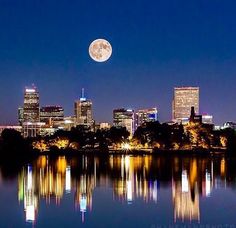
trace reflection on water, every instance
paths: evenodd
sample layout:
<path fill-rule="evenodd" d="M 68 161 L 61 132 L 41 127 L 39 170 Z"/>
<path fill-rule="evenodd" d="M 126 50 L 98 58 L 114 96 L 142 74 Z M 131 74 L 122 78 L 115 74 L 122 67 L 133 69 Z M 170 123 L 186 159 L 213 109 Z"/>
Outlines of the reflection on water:
<path fill-rule="evenodd" d="M 149 203 L 158 204 L 159 198 L 158 196 L 161 189 L 170 188 L 172 193 L 173 221 L 174 223 L 179 221 L 191 223 L 192 221 L 197 222 L 201 221 L 200 198 L 210 197 L 213 190 L 219 188 L 225 188 L 233 184 L 234 176 L 226 169 L 235 169 L 224 157 L 213 158 L 189 157 L 164 157 L 146 156 L 112 155 L 105 157 L 82 156 L 75 158 L 70 158 L 60 157 L 52 159 L 45 156 L 41 156 L 34 162 L 24 167 L 18 176 L 18 199 L 24 207 L 26 222 L 32 222 L 36 224 L 40 205 L 44 201 L 48 204 L 54 204 L 59 205 L 65 194 L 72 194 L 74 199 L 74 205 L 70 206 L 81 212 L 81 221 L 84 222 L 87 210 L 92 213 L 93 193 L 96 188 L 103 187 L 112 188 L 113 196 L 113 201 L 124 202 L 128 204 L 133 204 L 136 200 L 140 200 L 144 203 Z"/>

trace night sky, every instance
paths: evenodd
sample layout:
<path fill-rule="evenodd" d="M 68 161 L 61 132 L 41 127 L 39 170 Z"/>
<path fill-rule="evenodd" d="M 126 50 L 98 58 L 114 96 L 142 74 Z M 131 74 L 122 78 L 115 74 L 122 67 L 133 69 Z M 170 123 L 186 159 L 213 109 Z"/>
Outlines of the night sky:
<path fill-rule="evenodd" d="M 236 104 L 235 100 L 236 88 L 236 0 L 222 0 L 97 0 L 0 0 L 0 124 L 12 124 L 17 123 L 17 107 L 23 104 L 23 95 L 24 87 L 33 83 L 37 86 L 40 93 L 40 105 L 63 105 L 66 115 L 73 115 L 73 103 L 80 95 L 81 87 L 85 88 L 86 96 L 92 100 L 94 105 L 94 116 L 96 121 L 112 121 L 112 109 L 122 107 L 137 109 L 158 106 L 160 121 L 166 121 L 171 119 L 171 104 L 174 86 L 200 86 L 200 112 L 214 115 L 214 122 L 220 124 L 226 121 L 236 121 Z M 88 55 L 88 46 L 96 38 L 105 38 L 111 43 L 113 50 L 112 57 L 105 63 L 94 62 Z"/>

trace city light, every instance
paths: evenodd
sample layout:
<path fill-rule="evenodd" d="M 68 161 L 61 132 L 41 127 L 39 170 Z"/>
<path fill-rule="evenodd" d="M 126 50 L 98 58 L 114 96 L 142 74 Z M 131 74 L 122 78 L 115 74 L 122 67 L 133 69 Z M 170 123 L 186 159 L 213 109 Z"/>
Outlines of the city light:
<path fill-rule="evenodd" d="M 66 169 L 66 178 L 65 176 L 66 180 L 65 189 L 67 193 L 70 193 L 71 189 L 71 168 L 68 166 Z"/>
<path fill-rule="evenodd" d="M 184 170 L 182 172 L 182 192 L 188 192 L 189 190 L 189 186 L 187 172 L 188 171 Z"/>
<path fill-rule="evenodd" d="M 128 143 L 123 143 L 121 146 L 122 149 L 125 150 L 130 150 L 131 149 L 131 145 Z"/>
<path fill-rule="evenodd" d="M 26 89 L 25 91 L 28 93 L 33 93 L 37 91 L 34 89 Z"/>
<path fill-rule="evenodd" d="M 208 228 L 236 228 L 236 43 L 236 0 L 194 0 L 177 1 L 170 0 L 98 1 L 80 0 L 74 1 L 0 0 L 0 157 L 0 227 L 65 228 L 75 227 L 130 228 L 135 227 Z"/>

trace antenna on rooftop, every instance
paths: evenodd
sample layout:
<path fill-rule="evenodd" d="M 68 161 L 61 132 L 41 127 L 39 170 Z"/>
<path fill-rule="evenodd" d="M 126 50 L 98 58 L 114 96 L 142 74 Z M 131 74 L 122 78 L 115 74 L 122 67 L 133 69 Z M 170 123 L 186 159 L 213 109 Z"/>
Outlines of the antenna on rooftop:
<path fill-rule="evenodd" d="M 81 94 L 81 98 L 85 98 L 84 95 L 84 88 L 82 88 Z"/>
<path fill-rule="evenodd" d="M 85 91 L 84 93 L 84 88 L 82 88 L 81 92 L 81 96 L 80 101 L 86 101 L 86 99 L 84 95 Z"/>

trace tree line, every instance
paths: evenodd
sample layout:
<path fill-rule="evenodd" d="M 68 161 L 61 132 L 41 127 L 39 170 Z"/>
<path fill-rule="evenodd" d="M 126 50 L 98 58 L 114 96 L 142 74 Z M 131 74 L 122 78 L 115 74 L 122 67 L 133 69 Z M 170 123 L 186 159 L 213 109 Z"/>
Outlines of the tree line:
<path fill-rule="evenodd" d="M 0 139 L 0 150 L 1 154 L 6 153 L 11 154 L 13 153 L 18 154 L 19 150 L 24 151 L 24 154 L 30 153 L 30 151 L 38 150 L 42 151 L 46 150 L 65 149 L 79 150 L 88 149 L 97 149 L 102 151 L 106 151 L 110 148 L 119 148 L 122 143 L 128 142 L 135 148 L 140 148 L 147 147 L 156 149 L 175 150 L 191 150 L 196 148 L 201 149 L 226 149 L 233 151 L 236 147 L 236 135 L 235 130 L 229 128 L 222 130 L 214 130 L 213 125 L 194 123 L 190 123 L 186 125 L 178 124 L 173 124 L 161 123 L 157 122 L 148 122 L 137 128 L 132 138 L 129 137 L 130 135 L 126 128 L 122 127 L 112 127 L 109 129 L 99 129 L 95 132 L 84 126 L 73 127 L 70 131 L 60 130 L 56 131 L 53 135 L 44 137 L 40 136 L 33 138 L 23 138 L 20 133 L 12 129 L 4 129 Z"/>

